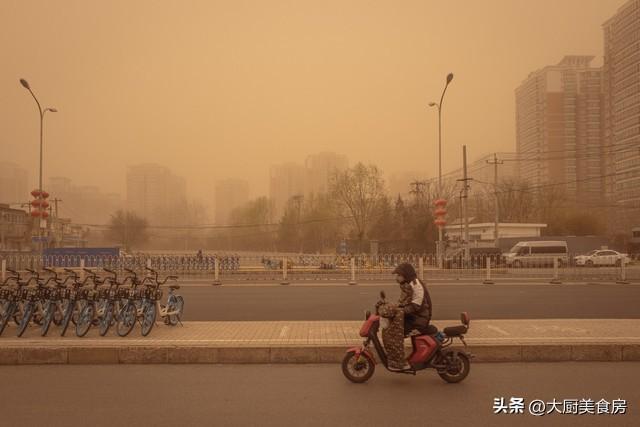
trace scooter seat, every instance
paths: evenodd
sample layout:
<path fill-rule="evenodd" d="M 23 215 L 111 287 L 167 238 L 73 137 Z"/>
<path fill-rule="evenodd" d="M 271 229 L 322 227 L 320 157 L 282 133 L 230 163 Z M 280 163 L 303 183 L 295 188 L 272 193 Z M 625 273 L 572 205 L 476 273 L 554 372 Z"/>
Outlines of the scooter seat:
<path fill-rule="evenodd" d="M 468 329 L 467 326 L 463 325 L 458 325 L 460 326 L 445 327 L 443 331 L 445 335 L 449 337 L 453 337 L 462 335 L 466 333 Z"/>

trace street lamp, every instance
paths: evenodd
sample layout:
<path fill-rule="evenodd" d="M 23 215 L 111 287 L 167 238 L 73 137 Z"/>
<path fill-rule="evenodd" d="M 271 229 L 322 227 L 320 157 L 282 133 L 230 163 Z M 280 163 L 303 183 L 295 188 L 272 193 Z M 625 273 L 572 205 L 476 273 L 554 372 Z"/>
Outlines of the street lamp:
<path fill-rule="evenodd" d="M 34 99 L 37 105 L 39 110 L 40 120 L 40 152 L 39 175 L 39 185 L 38 190 L 41 191 L 43 190 L 43 186 L 42 182 L 43 174 L 42 175 L 43 167 L 43 122 L 45 113 L 49 111 L 55 113 L 57 112 L 57 109 L 48 107 L 43 110 L 38 100 L 33 92 L 30 87 L 29 83 L 24 79 L 20 79 L 21 85 L 29 91 Z"/>
<path fill-rule="evenodd" d="M 438 110 L 438 156 L 439 160 L 438 169 L 438 198 L 442 198 L 442 159 L 441 150 L 442 146 L 441 139 L 442 109 L 443 100 L 448 86 L 453 79 L 453 73 L 449 73 L 446 78 L 446 83 L 441 96 L 439 103 L 431 102 L 428 105 L 432 107 L 436 106 Z M 437 248 L 438 258 L 441 261 L 443 249 L 442 247 L 443 239 L 443 227 L 439 226 L 438 250 Z"/>
<path fill-rule="evenodd" d="M 39 176 L 38 199 L 43 200 L 43 182 L 42 184 L 43 176 L 43 122 L 45 113 L 49 111 L 50 112 L 56 113 L 58 109 L 48 107 L 43 110 L 38 100 L 30 87 L 29 83 L 24 79 L 21 78 L 20 81 L 21 85 L 28 90 L 34 99 L 38 107 L 40 120 L 40 151 L 39 172 Z M 40 249 L 41 253 L 44 245 L 40 240 Z M 40 225 L 39 230 L 42 225 Z"/>

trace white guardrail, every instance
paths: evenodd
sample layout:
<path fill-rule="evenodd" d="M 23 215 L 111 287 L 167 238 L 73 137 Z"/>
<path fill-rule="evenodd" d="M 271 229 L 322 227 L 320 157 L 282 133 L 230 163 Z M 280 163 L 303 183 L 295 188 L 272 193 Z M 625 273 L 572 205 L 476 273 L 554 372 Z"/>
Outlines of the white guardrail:
<path fill-rule="evenodd" d="M 433 254 L 333 255 L 290 255 L 272 254 L 261 256 L 251 256 L 231 254 L 204 254 L 200 256 L 191 253 L 182 255 L 170 254 L 140 254 L 115 257 L 107 256 L 40 256 L 28 254 L 0 255 L 2 266 L 2 278 L 6 278 L 6 270 L 40 269 L 44 267 L 75 268 L 144 269 L 145 265 L 165 274 L 176 274 L 185 277 L 213 278 L 213 283 L 248 282 L 271 282 L 290 283 L 316 281 L 341 281 L 352 284 L 360 282 L 393 281 L 392 271 L 399 263 L 408 262 L 414 266 L 420 277 L 426 280 L 460 280 L 489 283 L 499 280 L 511 280 L 534 279 L 556 283 L 567 281 L 606 282 L 626 282 L 630 280 L 640 280 L 640 263 L 610 260 L 609 265 L 577 265 L 574 257 L 548 259 L 508 265 L 504 256 L 497 255 L 448 258 L 443 261 L 443 268 L 438 268 L 437 257 Z"/>

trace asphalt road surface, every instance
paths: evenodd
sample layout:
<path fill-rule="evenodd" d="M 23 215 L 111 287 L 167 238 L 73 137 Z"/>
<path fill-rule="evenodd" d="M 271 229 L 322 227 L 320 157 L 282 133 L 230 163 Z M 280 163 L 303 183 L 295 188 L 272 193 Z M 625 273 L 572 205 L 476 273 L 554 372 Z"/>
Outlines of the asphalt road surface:
<path fill-rule="evenodd" d="M 568 362 L 540 364 L 475 364 L 467 380 L 459 384 L 446 384 L 434 372 L 426 371 L 414 376 L 394 374 L 379 369 L 367 384 L 351 384 L 343 377 L 338 365 L 190 365 L 6 366 L 0 367 L 0 424 L 8 426 L 158 426 L 422 426 L 430 425 L 441 426 L 640 426 L 640 389 L 636 386 L 640 373 L 640 364 L 631 362 L 603 363 Z M 531 416 L 528 406 L 536 399 L 562 402 L 566 399 L 590 399 L 594 402 L 620 400 L 627 401 L 626 414 L 593 414 L 573 415 L 554 412 L 543 416 Z M 507 406 L 512 397 L 524 398 L 524 414 L 494 414 L 494 399 L 504 398 Z"/>
<path fill-rule="evenodd" d="M 640 318 L 640 285 L 591 285 L 507 284 L 485 285 L 475 283 L 467 285 L 461 284 L 432 284 L 429 289 L 434 307 L 434 319 L 457 319 L 461 311 L 468 311 L 474 319 L 582 318 Z M 395 300 L 399 294 L 397 285 L 355 285 L 308 285 L 300 286 L 256 285 L 191 286 L 185 285 L 178 291 L 185 299 L 184 320 L 221 321 L 246 320 L 360 320 L 365 310 L 372 309 L 378 299 L 380 290 L 384 290 L 391 299 Z"/>

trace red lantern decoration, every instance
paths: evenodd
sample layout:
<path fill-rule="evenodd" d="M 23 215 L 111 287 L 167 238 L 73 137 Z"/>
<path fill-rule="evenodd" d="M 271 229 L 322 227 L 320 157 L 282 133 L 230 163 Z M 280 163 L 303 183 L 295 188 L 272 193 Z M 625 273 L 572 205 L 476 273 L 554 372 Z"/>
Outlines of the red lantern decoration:
<path fill-rule="evenodd" d="M 444 227 L 446 225 L 447 221 L 445 219 L 439 218 L 434 221 L 435 224 L 440 227 Z"/>
<path fill-rule="evenodd" d="M 49 197 L 49 193 L 45 191 L 42 191 L 41 194 L 42 198 L 45 199 Z"/>
<path fill-rule="evenodd" d="M 37 189 L 33 190 L 30 194 L 35 198 L 39 198 L 40 194 L 41 196 L 41 191 Z"/>
<path fill-rule="evenodd" d="M 46 200 L 42 199 L 36 199 L 37 200 L 33 200 L 31 203 L 32 206 L 39 207 L 43 209 L 48 207 L 49 205 L 49 204 Z"/>
<path fill-rule="evenodd" d="M 41 212 L 37 210 L 33 210 L 32 212 L 31 210 L 31 216 L 34 217 L 39 217 L 41 213 Z"/>
<path fill-rule="evenodd" d="M 49 213 L 45 211 L 44 210 L 41 214 L 43 218 L 47 218 L 49 215 Z"/>
<path fill-rule="evenodd" d="M 436 201 L 435 199 L 434 205 L 437 207 L 445 207 L 447 205 L 447 201 L 443 199 L 437 199 Z"/>
<path fill-rule="evenodd" d="M 438 216 L 445 216 L 447 214 L 447 210 L 443 208 L 438 208 L 437 210 L 436 208 L 435 215 Z"/>

